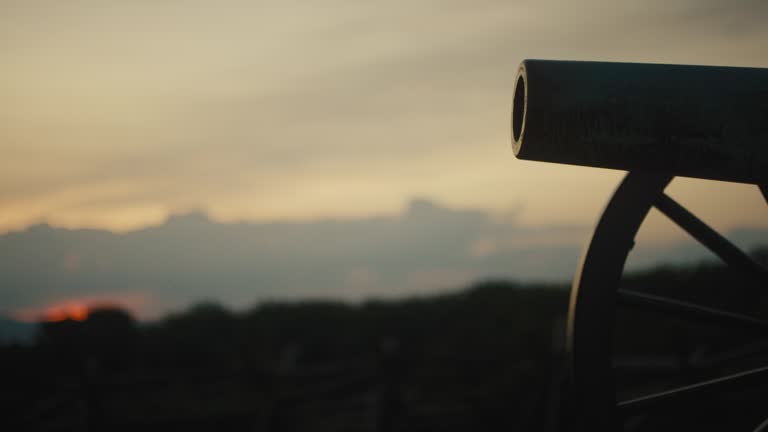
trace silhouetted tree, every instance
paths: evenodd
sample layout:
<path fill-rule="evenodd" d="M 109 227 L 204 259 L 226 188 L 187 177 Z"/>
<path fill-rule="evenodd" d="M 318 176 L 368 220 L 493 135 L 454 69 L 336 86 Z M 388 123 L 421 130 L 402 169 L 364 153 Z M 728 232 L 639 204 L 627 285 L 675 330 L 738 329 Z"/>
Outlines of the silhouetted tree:
<path fill-rule="evenodd" d="M 87 346 L 86 353 L 101 363 L 103 367 L 110 369 L 120 369 L 130 366 L 135 359 L 135 352 L 138 340 L 138 330 L 136 322 L 129 312 L 118 307 L 104 306 L 90 310 L 87 318 L 82 324 L 82 329 Z"/>

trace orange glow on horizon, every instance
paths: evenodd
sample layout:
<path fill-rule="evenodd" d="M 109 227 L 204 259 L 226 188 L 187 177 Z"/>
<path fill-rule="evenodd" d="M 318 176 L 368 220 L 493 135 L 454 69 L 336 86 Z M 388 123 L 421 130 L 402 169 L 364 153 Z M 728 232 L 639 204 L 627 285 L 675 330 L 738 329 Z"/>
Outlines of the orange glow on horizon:
<path fill-rule="evenodd" d="M 82 321 L 86 320 L 89 314 L 89 306 L 83 303 L 71 302 L 60 305 L 50 307 L 42 313 L 42 317 L 39 321 L 48 322 L 59 322 L 67 320 Z"/>
<path fill-rule="evenodd" d="M 25 322 L 59 322 L 68 320 L 79 321 L 85 321 L 93 310 L 100 308 L 115 307 L 124 309 L 135 316 L 141 313 L 143 308 L 149 302 L 145 294 L 121 294 L 72 298 L 51 303 L 45 305 L 17 310 L 11 313 L 14 319 Z"/>

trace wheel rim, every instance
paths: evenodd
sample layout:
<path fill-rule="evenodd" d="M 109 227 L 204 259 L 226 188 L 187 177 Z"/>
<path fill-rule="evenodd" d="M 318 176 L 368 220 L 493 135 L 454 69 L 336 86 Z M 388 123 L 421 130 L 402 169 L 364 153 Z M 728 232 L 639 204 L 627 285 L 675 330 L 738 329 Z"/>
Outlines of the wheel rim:
<path fill-rule="evenodd" d="M 676 389 L 668 394 L 655 394 L 645 398 L 617 403 L 613 366 L 613 341 L 618 297 L 674 309 L 679 313 L 688 313 L 712 319 L 719 319 L 728 324 L 740 325 L 768 332 L 768 323 L 755 318 L 728 312 L 636 293 L 618 292 L 626 258 L 634 245 L 634 238 L 651 208 L 655 207 L 729 265 L 748 273 L 768 285 L 768 271 L 665 194 L 664 190 L 674 177 L 662 174 L 630 172 L 625 177 L 609 201 L 593 233 L 573 282 L 569 306 L 566 343 L 569 409 L 567 415 L 570 430 L 617 430 L 621 423 L 621 412 L 641 408 L 649 404 L 663 403 L 692 392 L 714 389 L 726 385 L 734 385 L 745 380 L 768 378 L 768 368 L 760 368 L 726 377 Z M 761 192 L 766 196 L 766 186 L 761 186 Z"/>

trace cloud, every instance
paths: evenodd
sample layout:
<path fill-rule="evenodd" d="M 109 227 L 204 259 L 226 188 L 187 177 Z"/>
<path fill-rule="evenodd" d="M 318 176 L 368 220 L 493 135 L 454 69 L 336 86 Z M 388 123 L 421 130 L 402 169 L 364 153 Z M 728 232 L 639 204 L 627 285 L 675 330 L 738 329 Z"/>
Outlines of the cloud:
<path fill-rule="evenodd" d="M 537 229 L 532 231 L 509 222 L 497 222 L 491 214 L 475 209 L 450 209 L 425 199 L 414 199 L 401 214 L 351 219 L 331 219 L 301 222 L 215 223 L 203 213 L 190 213 L 173 216 L 161 225 L 121 234 L 95 230 L 68 230 L 42 225 L 0 236 L 0 284 L 7 288 L 0 294 L 5 313 L 39 311 L 53 303 L 77 299 L 125 299 L 131 292 L 147 301 L 141 305 L 140 315 L 177 308 L 202 298 L 216 298 L 234 307 L 245 307 L 265 299 L 307 297 L 333 297 L 353 300 L 372 297 L 400 296 L 442 289 L 456 288 L 485 276 L 503 276 L 530 279 L 567 279 L 575 264 L 578 247 L 568 238 L 558 240 L 561 232 L 583 233 L 583 227 L 554 227 L 549 244 L 542 246 L 531 239 L 546 236 L 547 230 Z M 519 255 L 538 249 L 550 266 L 531 272 L 529 265 L 520 265 Z M 489 237 L 503 245 L 481 256 L 469 256 L 473 244 Z"/>
<path fill-rule="evenodd" d="M 567 281 L 572 277 L 589 230 L 586 226 L 570 225 L 532 227 L 518 224 L 513 216 L 502 220 L 483 210 L 446 207 L 420 197 L 396 214 L 354 218 L 293 221 L 217 223 L 201 212 L 174 215 L 162 224 L 120 234 L 98 230 L 71 230 L 42 225 L 0 236 L 0 294 L 1 314 L 22 313 L 26 316 L 54 304 L 90 300 L 126 302 L 144 319 L 204 299 L 215 299 L 235 308 L 244 308 L 265 300 L 305 298 L 334 298 L 357 300 L 374 297 L 399 297 L 457 288 L 479 279 L 500 277 L 526 280 Z M 653 264 L 658 260 L 703 257 L 703 250 L 677 244 L 663 248 L 646 244 L 633 253 L 634 267 Z M 735 238 L 740 245 L 753 245 L 768 241 L 768 231 L 741 231 Z"/>

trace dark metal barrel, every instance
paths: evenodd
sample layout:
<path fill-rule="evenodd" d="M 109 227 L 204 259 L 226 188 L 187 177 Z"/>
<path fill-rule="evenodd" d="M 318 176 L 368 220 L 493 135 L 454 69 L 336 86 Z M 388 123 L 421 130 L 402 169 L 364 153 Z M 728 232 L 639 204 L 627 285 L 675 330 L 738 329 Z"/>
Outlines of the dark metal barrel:
<path fill-rule="evenodd" d="M 705 66 L 567 61 L 525 60 L 520 66 L 516 79 L 512 112 L 512 138 L 514 153 L 521 159 L 627 170 L 657 171 L 682 176 L 747 183 L 764 184 L 768 183 L 768 69 Z"/>

